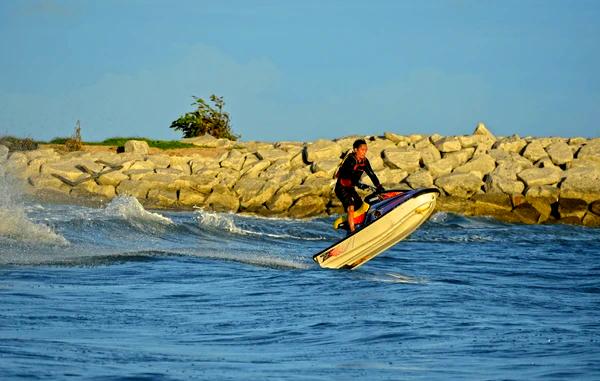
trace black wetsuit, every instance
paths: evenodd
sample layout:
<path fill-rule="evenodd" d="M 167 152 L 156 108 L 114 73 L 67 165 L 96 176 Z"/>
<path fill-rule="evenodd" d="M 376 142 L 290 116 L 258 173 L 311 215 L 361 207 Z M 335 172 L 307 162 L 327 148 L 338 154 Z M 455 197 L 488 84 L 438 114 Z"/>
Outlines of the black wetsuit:
<path fill-rule="evenodd" d="M 360 208 L 362 204 L 362 200 L 356 191 L 355 187 L 359 183 L 363 173 L 368 173 L 367 174 L 375 186 L 379 188 L 381 185 L 379 180 L 373 171 L 367 158 L 365 158 L 361 161 L 358 161 L 355 154 L 351 152 L 344 160 L 337 173 L 337 180 L 335 188 L 335 193 L 342 203 L 345 211 L 350 205 L 354 205 L 354 209 L 356 210 Z"/>

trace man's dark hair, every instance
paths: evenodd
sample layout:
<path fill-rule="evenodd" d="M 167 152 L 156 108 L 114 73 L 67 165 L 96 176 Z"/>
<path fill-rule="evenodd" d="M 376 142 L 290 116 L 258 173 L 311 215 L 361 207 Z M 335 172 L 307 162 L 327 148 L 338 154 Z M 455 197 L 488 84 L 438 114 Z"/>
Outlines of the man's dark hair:
<path fill-rule="evenodd" d="M 354 141 L 353 145 L 353 149 L 357 149 L 362 145 L 364 144 L 365 145 L 367 144 L 365 140 L 363 139 L 358 139 Z"/>

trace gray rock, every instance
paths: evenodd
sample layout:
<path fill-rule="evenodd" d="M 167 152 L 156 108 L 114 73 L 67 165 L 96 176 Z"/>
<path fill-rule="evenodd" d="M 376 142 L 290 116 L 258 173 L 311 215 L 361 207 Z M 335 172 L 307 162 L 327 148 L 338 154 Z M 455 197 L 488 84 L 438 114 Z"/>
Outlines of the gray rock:
<path fill-rule="evenodd" d="M 205 202 L 207 198 L 207 195 L 189 188 L 185 188 L 180 190 L 179 197 L 179 204 L 186 206 L 202 206 Z"/>
<path fill-rule="evenodd" d="M 563 175 L 562 171 L 558 170 L 554 168 L 529 168 L 531 169 L 526 169 L 518 173 L 517 177 L 525 183 L 527 187 L 531 187 L 543 185 L 549 185 L 556 184 L 562 179 Z"/>
<path fill-rule="evenodd" d="M 579 151 L 577 154 L 577 158 L 580 159 L 590 158 L 595 157 L 600 157 L 600 139 L 592 139 L 594 140 L 589 140 Z"/>
<path fill-rule="evenodd" d="M 383 151 L 383 160 L 387 166 L 393 169 L 400 169 L 405 170 L 409 172 L 414 172 L 420 168 L 421 152 L 409 149 L 397 148 L 393 149 L 387 149 Z"/>
<path fill-rule="evenodd" d="M 259 160 L 248 166 L 247 167 L 245 163 L 243 168 L 240 175 L 244 176 L 253 177 L 258 177 L 260 173 L 267 169 L 271 164 L 271 162 L 267 160 Z M 249 161 L 247 157 L 246 162 Z"/>
<path fill-rule="evenodd" d="M 571 148 L 564 142 L 557 142 L 548 146 L 546 149 L 550 158 L 554 164 L 558 165 L 562 165 L 571 162 L 573 159 L 573 152 Z"/>
<path fill-rule="evenodd" d="M 196 172 L 192 172 L 192 167 L 190 163 L 194 162 L 194 169 L 198 172 L 198 167 L 197 165 L 198 161 L 188 156 L 170 156 L 170 163 L 169 168 L 177 169 L 181 171 L 184 175 L 189 175 Z M 203 163 L 202 168 L 207 168 Z M 217 166 L 218 168 L 218 163 Z"/>
<path fill-rule="evenodd" d="M 243 154 L 237 150 L 231 150 L 226 158 L 220 162 L 220 166 L 224 168 L 230 168 L 234 170 L 240 171 L 242 168 L 246 159 L 246 155 Z"/>
<path fill-rule="evenodd" d="M 253 177 L 244 177 L 237 181 L 234 187 L 235 192 L 239 195 L 240 206 L 243 210 L 254 211 L 258 209 L 272 197 L 279 188 L 278 184 L 266 180 Z"/>
<path fill-rule="evenodd" d="M 109 185 L 115 187 L 117 187 L 122 181 L 127 180 L 130 178 L 122 172 L 120 171 L 114 171 L 116 172 L 111 172 L 103 175 L 98 178 L 97 180 L 98 184 L 103 185 Z"/>
<path fill-rule="evenodd" d="M 491 156 L 486 154 L 483 154 L 479 156 L 472 159 L 465 164 L 454 169 L 453 173 L 472 173 L 476 174 L 482 180 L 483 176 L 488 174 L 495 170 L 496 166 L 496 162 Z"/>
<path fill-rule="evenodd" d="M 433 187 L 434 183 L 433 182 L 433 178 L 429 172 L 421 170 L 417 172 L 410 175 L 406 178 L 406 182 L 414 189 L 423 188 L 429 188 Z"/>
<path fill-rule="evenodd" d="M 579 167 L 570 169 L 565 172 L 565 180 L 561 183 L 560 190 L 560 194 L 561 198 L 574 199 L 582 200 L 588 204 L 598 200 L 600 200 L 600 166 L 594 167 Z"/>
<path fill-rule="evenodd" d="M 494 148 L 507 152 L 511 152 L 519 154 L 528 144 L 526 140 L 522 139 L 517 135 L 513 135 L 513 136 L 496 141 Z"/>
<path fill-rule="evenodd" d="M 496 140 L 495 136 L 488 130 L 484 123 L 480 122 L 479 122 L 476 127 L 473 133 L 473 135 L 478 135 L 486 137 L 492 140 Z"/>
<path fill-rule="evenodd" d="M 222 185 L 218 184 L 213 189 L 212 193 L 208 197 L 205 202 L 206 206 L 211 209 L 218 212 L 237 212 L 240 206 L 240 202 L 235 192 Z"/>
<path fill-rule="evenodd" d="M 277 213 L 281 213 L 287 211 L 291 207 L 293 203 L 293 199 L 288 193 L 282 192 L 278 192 L 266 203 L 266 207 L 272 212 Z"/>
<path fill-rule="evenodd" d="M 124 146 L 124 150 L 126 153 L 143 154 L 143 155 L 148 154 L 149 150 L 148 142 L 144 141 L 134 140 L 130 140 L 126 142 Z"/>
<path fill-rule="evenodd" d="M 516 180 L 516 175 L 514 175 L 515 178 L 504 177 L 497 174 L 492 174 L 487 176 L 486 181 L 485 188 L 486 192 L 490 194 L 499 193 L 510 195 L 522 194 L 525 188 L 525 186 L 523 182 Z"/>
<path fill-rule="evenodd" d="M 455 152 L 444 153 L 443 158 L 454 161 L 453 162 L 454 167 L 456 167 L 464 164 L 474 156 L 475 148 L 466 148 Z"/>
<path fill-rule="evenodd" d="M 327 160 L 316 162 L 314 162 L 311 166 L 311 172 L 314 173 L 319 172 L 323 172 L 327 173 L 328 177 L 331 178 L 340 163 L 340 162 L 339 158 L 338 160 Z"/>
<path fill-rule="evenodd" d="M 326 206 L 323 198 L 317 196 L 311 195 L 307 195 L 297 200 L 292 207 L 288 211 L 289 216 L 293 218 L 302 218 L 314 216 L 321 214 L 325 211 Z"/>
<path fill-rule="evenodd" d="M 389 140 L 395 144 L 405 141 L 406 139 L 405 137 L 391 132 L 386 132 L 385 131 L 384 136 L 387 140 Z"/>
<path fill-rule="evenodd" d="M 483 185 L 484 185 L 482 181 L 477 175 L 470 173 L 453 173 L 451 174 L 442 176 L 435 180 L 435 185 L 444 190 L 449 195 L 467 198 L 480 191 Z"/>
<path fill-rule="evenodd" d="M 441 154 L 433 144 L 429 143 L 427 139 L 425 139 L 418 143 L 426 142 L 422 144 L 416 144 L 415 147 L 421 154 L 421 157 L 424 165 L 426 166 L 441 159 Z"/>
<path fill-rule="evenodd" d="M 445 158 L 428 164 L 426 167 L 427 169 L 434 179 L 452 172 L 456 165 L 456 161 L 450 158 Z"/>
<path fill-rule="evenodd" d="M 0 145 L 0 163 L 1 163 L 7 160 L 8 156 L 9 150 L 6 146 L 2 145 Z"/>
<path fill-rule="evenodd" d="M 219 143 L 218 139 L 211 135 L 204 135 L 200 136 L 197 136 L 193 138 L 187 138 L 181 139 L 181 142 L 184 143 L 188 144 L 192 144 L 196 146 L 210 148 L 216 148 L 220 144 Z"/>
<path fill-rule="evenodd" d="M 542 144 L 539 140 L 534 140 L 528 144 L 525 149 L 523 153 L 523 157 L 524 157 L 535 163 L 536 162 L 543 158 L 548 157 L 548 155 Z"/>
<path fill-rule="evenodd" d="M 152 163 L 152 167 L 157 168 L 168 168 L 171 163 L 171 158 L 167 155 L 158 154 L 156 155 L 151 155 L 147 156 L 146 161 L 150 163 Z"/>
<path fill-rule="evenodd" d="M 124 195 L 136 197 L 139 201 L 147 198 L 147 194 L 151 188 L 151 184 L 140 181 L 130 180 L 122 180 L 116 188 L 116 193 L 119 195 Z"/>
<path fill-rule="evenodd" d="M 307 145 L 306 145 L 304 149 L 305 161 L 312 164 L 317 161 L 336 159 L 340 157 L 342 152 L 342 149 L 338 143 L 332 141 L 326 140 L 319 140 Z"/>
<path fill-rule="evenodd" d="M 261 160 L 267 160 L 273 162 L 273 161 L 285 159 L 289 161 L 293 155 L 289 152 L 281 149 L 273 148 L 270 149 L 260 149 L 255 152 L 256 156 Z"/>
<path fill-rule="evenodd" d="M 440 152 L 445 153 L 460 151 L 462 149 L 462 145 L 459 139 L 455 137 L 447 137 L 439 140 L 435 142 L 435 146 Z"/>

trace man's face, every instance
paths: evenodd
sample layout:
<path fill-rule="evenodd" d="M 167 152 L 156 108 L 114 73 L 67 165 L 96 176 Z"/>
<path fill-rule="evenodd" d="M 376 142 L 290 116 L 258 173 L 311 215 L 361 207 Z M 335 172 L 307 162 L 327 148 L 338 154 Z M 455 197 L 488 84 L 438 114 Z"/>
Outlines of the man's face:
<path fill-rule="evenodd" d="M 367 153 L 368 149 L 366 144 L 363 144 L 354 150 L 356 154 L 356 157 L 361 160 L 365 158 Z"/>

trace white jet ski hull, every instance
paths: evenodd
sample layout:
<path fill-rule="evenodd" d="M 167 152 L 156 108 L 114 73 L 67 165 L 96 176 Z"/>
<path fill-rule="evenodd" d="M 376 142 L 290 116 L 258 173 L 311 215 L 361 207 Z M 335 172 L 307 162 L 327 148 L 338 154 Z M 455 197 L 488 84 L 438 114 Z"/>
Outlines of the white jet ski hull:
<path fill-rule="evenodd" d="M 315 255 L 313 258 L 322 268 L 338 269 L 342 268 L 355 269 L 389 248 L 408 236 L 427 220 L 434 210 L 438 192 L 430 192 L 421 194 L 409 199 L 375 221 L 339 242 Z"/>

